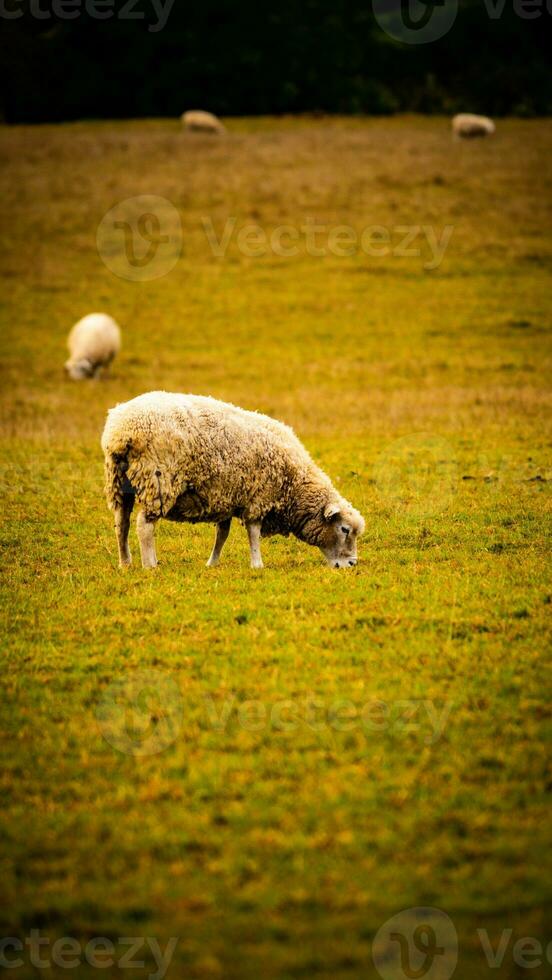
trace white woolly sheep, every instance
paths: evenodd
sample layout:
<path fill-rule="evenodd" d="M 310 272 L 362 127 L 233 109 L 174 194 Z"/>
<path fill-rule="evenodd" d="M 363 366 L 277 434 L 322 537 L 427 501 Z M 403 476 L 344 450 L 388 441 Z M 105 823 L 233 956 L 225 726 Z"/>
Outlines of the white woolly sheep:
<path fill-rule="evenodd" d="M 65 366 L 66 371 L 73 380 L 79 380 L 95 376 L 104 367 L 109 365 L 120 349 L 121 343 L 120 329 L 113 318 L 103 313 L 96 313 L 85 316 L 74 325 L 70 333 L 67 341 L 70 357 Z"/>
<path fill-rule="evenodd" d="M 217 134 L 222 135 L 227 131 L 224 126 L 216 116 L 209 112 L 198 110 L 191 110 L 184 113 L 181 118 L 184 128 L 189 131 L 193 131 Z"/>
<path fill-rule="evenodd" d="M 109 508 L 114 511 L 120 563 L 122 567 L 132 563 L 128 542 L 130 516 L 136 499 L 139 506 L 137 528 L 143 568 L 151 568 L 157 565 L 154 536 L 155 523 L 161 518 L 181 522 L 207 522 L 217 524 L 215 544 L 207 565 L 217 566 L 233 517 L 240 519 L 248 531 L 252 568 L 262 568 L 260 537 L 294 534 L 298 539 L 320 548 L 330 566 L 340 568 L 357 564 L 357 537 L 364 532 L 364 518 L 335 490 L 326 474 L 315 464 L 291 428 L 267 416 L 207 397 L 159 392 L 146 393 L 109 411 L 101 442 L 105 458 L 106 492 Z"/>
<path fill-rule="evenodd" d="M 487 117 L 483 116 L 466 113 L 462 113 L 454 116 L 452 120 L 452 124 L 453 136 L 461 138 L 474 138 L 492 135 L 495 131 L 495 125 L 492 120 Z"/>

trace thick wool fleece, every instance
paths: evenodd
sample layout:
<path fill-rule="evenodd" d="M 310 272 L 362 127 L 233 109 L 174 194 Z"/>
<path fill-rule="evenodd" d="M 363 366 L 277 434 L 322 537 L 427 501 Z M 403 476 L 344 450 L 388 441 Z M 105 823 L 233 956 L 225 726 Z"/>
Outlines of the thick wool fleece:
<path fill-rule="evenodd" d="M 219 134 L 224 134 L 226 131 L 225 127 L 217 117 L 211 113 L 201 110 L 189 110 L 182 115 L 181 119 L 184 126 L 187 130 Z"/>
<path fill-rule="evenodd" d="M 109 411 L 102 439 L 105 462 L 107 500 L 112 509 L 121 506 L 125 494 L 134 493 L 149 522 L 163 517 L 172 520 L 218 522 L 237 516 L 246 523 L 261 522 L 263 536 L 292 533 L 311 544 L 324 546 L 329 527 L 324 511 L 333 506 L 361 534 L 364 524 L 362 517 L 340 496 L 288 426 L 259 413 L 251 412 L 211 398 L 158 391 L 142 395 Z"/>
<path fill-rule="evenodd" d="M 93 369 L 109 364 L 120 350 L 121 342 L 120 330 L 114 319 L 106 314 L 99 313 L 86 315 L 74 325 L 69 335 L 67 343 L 70 356 L 67 366 L 78 362 L 84 359 L 88 361 Z"/>
<path fill-rule="evenodd" d="M 455 136 L 466 138 L 483 137 L 494 134 L 495 130 L 495 124 L 490 118 L 469 113 L 460 113 L 453 117 L 451 124 Z"/>

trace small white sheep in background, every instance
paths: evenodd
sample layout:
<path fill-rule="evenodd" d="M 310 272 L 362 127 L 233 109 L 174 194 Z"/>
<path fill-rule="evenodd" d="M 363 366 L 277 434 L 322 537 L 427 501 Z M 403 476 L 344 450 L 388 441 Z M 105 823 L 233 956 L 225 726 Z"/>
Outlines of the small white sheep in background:
<path fill-rule="evenodd" d="M 476 138 L 494 134 L 496 126 L 491 119 L 487 117 L 468 113 L 462 113 L 454 116 L 452 120 L 452 128 L 454 136 L 460 138 Z"/>
<path fill-rule="evenodd" d="M 136 499 L 139 506 L 137 528 L 143 568 L 154 568 L 157 563 L 154 536 L 155 523 L 161 518 L 179 522 L 205 522 L 217 524 L 215 544 L 207 566 L 217 565 L 234 516 L 244 523 L 249 539 L 252 568 L 262 568 L 260 539 L 277 534 L 292 535 L 320 549 L 331 567 L 342 568 L 357 564 L 357 539 L 364 531 L 364 518 L 335 489 L 327 476 L 315 463 L 289 427 L 265 415 L 244 410 L 213 398 L 156 391 L 144 394 L 109 411 L 101 442 L 105 459 L 106 493 L 109 508 L 114 511 L 120 566 L 131 564 L 128 537 L 131 513 Z"/>
<path fill-rule="evenodd" d="M 191 110 L 184 113 L 181 118 L 184 128 L 189 131 L 193 131 L 223 135 L 226 131 L 225 127 L 216 116 L 209 112 L 198 110 Z"/>
<path fill-rule="evenodd" d="M 73 326 L 67 341 L 70 357 L 65 366 L 66 371 L 73 380 L 79 380 L 96 376 L 101 369 L 109 365 L 120 349 L 121 343 L 120 329 L 113 318 L 103 313 L 94 313 L 86 316 L 80 320 Z"/>

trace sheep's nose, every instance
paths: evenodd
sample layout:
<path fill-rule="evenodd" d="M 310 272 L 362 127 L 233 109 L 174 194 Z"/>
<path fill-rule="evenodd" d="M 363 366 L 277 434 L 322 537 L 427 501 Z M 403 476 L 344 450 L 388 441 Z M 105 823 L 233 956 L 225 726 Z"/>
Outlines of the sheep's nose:
<path fill-rule="evenodd" d="M 350 567 L 356 565 L 357 561 L 356 559 L 350 559 L 348 563 Z"/>
<path fill-rule="evenodd" d="M 335 562 L 334 566 L 335 568 L 339 568 L 340 567 L 338 562 Z"/>

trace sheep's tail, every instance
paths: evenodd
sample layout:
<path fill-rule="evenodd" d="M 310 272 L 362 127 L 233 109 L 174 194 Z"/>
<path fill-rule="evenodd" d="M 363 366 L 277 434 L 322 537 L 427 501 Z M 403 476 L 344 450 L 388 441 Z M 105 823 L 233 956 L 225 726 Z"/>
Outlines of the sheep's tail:
<path fill-rule="evenodd" d="M 102 441 L 105 463 L 105 492 L 109 509 L 114 510 L 121 508 L 131 509 L 135 501 L 142 507 L 148 521 L 154 521 L 166 515 L 173 506 L 185 480 L 183 476 L 170 465 L 174 450 L 168 461 L 166 451 L 161 447 L 148 444 L 148 440 L 139 433 L 130 438 L 121 432 L 105 432 Z"/>
<path fill-rule="evenodd" d="M 105 452 L 105 492 L 109 509 L 114 510 L 130 503 L 129 497 L 134 498 L 134 493 L 127 477 L 127 472 L 129 465 L 129 455 L 131 447 L 130 441 L 120 452 L 109 451 Z"/>

